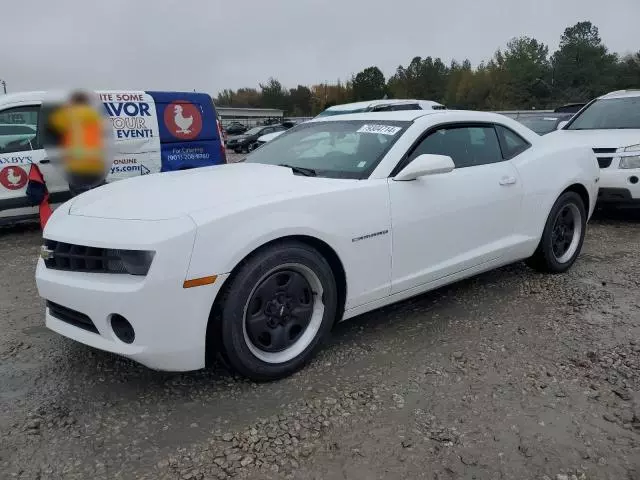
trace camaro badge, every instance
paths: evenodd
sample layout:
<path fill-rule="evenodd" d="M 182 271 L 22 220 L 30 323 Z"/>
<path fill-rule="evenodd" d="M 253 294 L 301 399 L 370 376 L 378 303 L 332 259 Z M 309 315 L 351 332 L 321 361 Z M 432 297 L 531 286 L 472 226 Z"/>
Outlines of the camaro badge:
<path fill-rule="evenodd" d="M 53 258 L 55 254 L 53 250 L 49 249 L 47 246 L 43 245 L 40 250 L 40 257 L 44 260 L 48 260 Z"/>
<path fill-rule="evenodd" d="M 388 230 L 384 230 L 382 231 L 373 233 L 365 235 L 358 237 L 352 238 L 352 242 L 356 242 L 367 239 L 382 235 L 388 234 Z"/>

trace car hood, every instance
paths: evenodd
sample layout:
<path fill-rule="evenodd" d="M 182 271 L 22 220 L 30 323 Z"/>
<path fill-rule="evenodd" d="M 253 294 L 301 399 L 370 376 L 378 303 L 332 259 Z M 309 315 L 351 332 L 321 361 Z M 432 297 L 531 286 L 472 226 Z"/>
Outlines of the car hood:
<path fill-rule="evenodd" d="M 161 220 L 180 217 L 196 211 L 213 208 L 222 208 L 226 205 L 249 200 L 258 197 L 298 190 L 302 193 L 309 191 L 309 181 L 319 184 L 328 179 L 303 177 L 296 175 L 288 168 L 254 163 L 239 163 L 142 176 L 115 182 L 87 192 L 70 201 L 69 215 L 132 220 Z"/>
<path fill-rule="evenodd" d="M 546 136 L 555 138 L 559 140 L 561 138 L 574 140 L 592 148 L 617 148 L 640 144 L 640 129 L 609 129 L 605 130 L 560 130 L 552 133 Z"/>

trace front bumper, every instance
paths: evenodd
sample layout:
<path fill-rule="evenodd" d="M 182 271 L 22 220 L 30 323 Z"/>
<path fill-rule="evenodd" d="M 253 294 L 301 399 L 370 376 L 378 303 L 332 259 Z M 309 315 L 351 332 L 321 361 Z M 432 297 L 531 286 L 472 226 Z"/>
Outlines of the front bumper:
<path fill-rule="evenodd" d="M 182 286 L 187 274 L 195 236 L 195 226 L 189 218 L 151 222 L 146 221 L 116 220 L 65 215 L 52 218 L 45 231 L 45 237 L 64 242 L 99 247 L 154 250 L 156 254 L 146 277 L 123 274 L 88 273 L 48 269 L 40 259 L 36 271 L 36 281 L 39 293 L 46 300 L 87 316 L 93 324 L 97 333 L 81 328 L 59 315 L 53 315 L 49 307 L 46 311 L 46 326 L 56 332 L 90 346 L 127 357 L 153 369 L 173 371 L 196 370 L 205 366 L 206 329 L 212 304 L 227 276 L 221 274 L 213 284 L 186 289 Z M 115 313 L 124 317 L 132 324 L 136 338 L 130 345 L 118 339 L 111 326 L 111 320 Z"/>
<path fill-rule="evenodd" d="M 598 194 L 598 203 L 602 204 L 626 206 L 640 206 L 640 198 L 633 198 L 633 197 L 629 189 L 625 188 L 600 188 Z"/>
<path fill-rule="evenodd" d="M 230 148 L 240 148 L 246 146 L 249 142 L 243 139 L 233 139 L 235 140 L 231 140 L 227 141 L 227 147 Z"/>
<path fill-rule="evenodd" d="M 629 169 L 607 168 L 600 171 L 600 191 L 598 198 L 598 202 L 617 203 L 629 203 L 640 202 L 640 169 Z"/>

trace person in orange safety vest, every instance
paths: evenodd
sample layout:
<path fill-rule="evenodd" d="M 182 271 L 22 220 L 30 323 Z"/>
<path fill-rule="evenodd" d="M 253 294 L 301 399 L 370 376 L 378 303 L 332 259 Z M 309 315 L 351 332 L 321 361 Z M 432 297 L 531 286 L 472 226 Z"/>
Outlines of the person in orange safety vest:
<path fill-rule="evenodd" d="M 50 126 L 60 137 L 60 145 L 62 152 L 62 165 L 67 176 L 71 193 L 75 195 L 105 183 L 106 171 L 106 154 L 104 140 L 103 119 L 99 112 L 91 103 L 90 97 L 83 92 L 76 92 L 71 95 L 69 102 L 53 112 L 49 119 Z"/>

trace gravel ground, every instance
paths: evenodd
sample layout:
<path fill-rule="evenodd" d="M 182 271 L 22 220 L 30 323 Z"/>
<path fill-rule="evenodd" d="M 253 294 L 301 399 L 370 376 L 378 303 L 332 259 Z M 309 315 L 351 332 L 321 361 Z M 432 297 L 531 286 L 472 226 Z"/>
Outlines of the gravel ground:
<path fill-rule="evenodd" d="M 330 343 L 308 368 L 283 381 L 259 385 L 234 377 L 221 366 L 188 374 L 157 373 L 126 360 L 80 345 L 48 331 L 43 325 L 43 302 L 37 296 L 33 276 L 41 236 L 35 226 L 0 230 L 0 432 L 0 477 L 38 479 L 219 479 L 234 478 L 271 479 L 415 479 L 640 479 L 640 278 L 640 213 L 596 218 L 590 225 L 583 254 L 569 274 L 543 277 L 519 263 L 338 324 Z"/>

